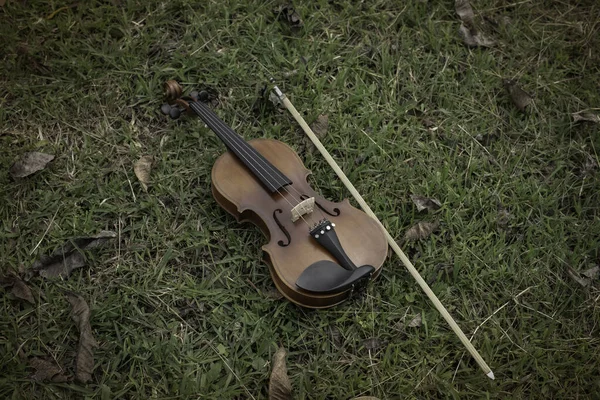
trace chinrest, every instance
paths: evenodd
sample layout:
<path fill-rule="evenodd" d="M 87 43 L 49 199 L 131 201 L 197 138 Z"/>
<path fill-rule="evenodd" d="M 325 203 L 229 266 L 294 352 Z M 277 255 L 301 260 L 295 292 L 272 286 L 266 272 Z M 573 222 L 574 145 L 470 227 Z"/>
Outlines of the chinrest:
<path fill-rule="evenodd" d="M 304 290 L 316 293 L 329 294 L 342 292 L 350 288 L 363 279 L 368 279 L 375 269 L 372 265 L 364 265 L 353 270 L 349 270 L 329 260 L 322 260 L 312 264 L 307 268 L 304 271 L 296 281 L 296 285 Z"/>

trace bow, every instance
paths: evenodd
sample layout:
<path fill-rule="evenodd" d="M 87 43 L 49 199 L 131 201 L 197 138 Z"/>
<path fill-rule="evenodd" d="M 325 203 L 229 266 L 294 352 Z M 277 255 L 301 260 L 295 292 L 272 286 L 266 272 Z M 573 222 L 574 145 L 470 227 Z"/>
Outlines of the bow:
<path fill-rule="evenodd" d="M 486 375 L 491 379 L 495 379 L 494 373 L 479 353 L 472 344 L 429 286 L 374 213 L 323 145 L 315 134 L 284 93 L 275 85 L 273 89 L 275 93 L 284 105 L 292 115 L 315 146 L 324 157 L 328 163 L 361 207 L 364 212 L 375 220 L 383 230 L 389 245 L 398 256 L 406 268 L 422 289 L 438 311 L 443 317 L 468 351 Z M 274 83 L 273 78 L 270 82 Z"/>

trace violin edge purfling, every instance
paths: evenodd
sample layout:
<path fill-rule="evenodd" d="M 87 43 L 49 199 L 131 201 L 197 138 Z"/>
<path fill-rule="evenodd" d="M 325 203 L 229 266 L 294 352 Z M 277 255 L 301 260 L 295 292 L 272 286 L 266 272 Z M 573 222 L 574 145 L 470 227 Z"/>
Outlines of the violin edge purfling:
<path fill-rule="evenodd" d="M 347 299 L 354 291 L 379 274 L 387 256 L 387 243 L 381 227 L 362 211 L 352 206 L 347 200 L 337 203 L 329 201 L 313 190 L 306 179 L 310 173 L 305 167 L 299 157 L 288 145 L 273 139 L 258 139 L 246 141 L 229 127 L 207 106 L 199 102 L 197 98 L 183 97 L 181 87 L 172 80 L 164 85 L 170 103 L 200 117 L 222 141 L 228 150 L 215 161 L 211 173 L 211 190 L 217 203 L 240 222 L 249 221 L 258 227 L 269 241 L 263 247 L 264 258 L 277 289 L 289 300 L 301 306 L 312 308 L 324 308 L 333 306 Z"/>

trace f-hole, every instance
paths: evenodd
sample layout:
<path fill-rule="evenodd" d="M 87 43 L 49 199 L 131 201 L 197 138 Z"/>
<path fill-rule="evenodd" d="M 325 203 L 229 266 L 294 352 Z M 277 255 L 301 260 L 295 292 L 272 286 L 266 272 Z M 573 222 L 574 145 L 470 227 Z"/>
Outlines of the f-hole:
<path fill-rule="evenodd" d="M 323 207 L 319 202 L 315 201 L 315 203 L 320 210 L 331 216 L 339 216 L 341 213 L 342 212 L 338 209 L 340 208 L 333 208 L 333 212 L 331 212 Z M 301 200 L 304 200 L 310 197 L 310 196 L 304 194 L 300 196 Z"/>
<path fill-rule="evenodd" d="M 288 246 L 291 242 L 291 237 L 288 231 L 287 230 L 279 220 L 277 216 L 277 213 L 282 213 L 284 212 L 280 209 L 276 209 L 273 213 L 273 217 L 278 226 L 287 238 L 287 242 L 286 244 L 283 240 L 279 240 L 278 243 L 279 246 L 284 247 Z"/>

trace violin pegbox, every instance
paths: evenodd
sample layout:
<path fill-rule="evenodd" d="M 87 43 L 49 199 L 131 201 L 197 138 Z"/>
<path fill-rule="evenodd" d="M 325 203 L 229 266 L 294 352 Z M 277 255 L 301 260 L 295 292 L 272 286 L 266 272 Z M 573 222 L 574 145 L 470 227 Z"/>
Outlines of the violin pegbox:
<path fill-rule="evenodd" d="M 171 119 L 178 119 L 181 115 L 182 112 L 189 110 L 189 105 L 187 101 L 183 98 L 183 91 L 181 85 L 177 81 L 173 80 L 169 80 L 165 82 L 163 87 L 164 91 L 164 96 L 168 103 L 163 104 L 161 107 L 161 111 L 162 113 L 171 117 Z"/>
<path fill-rule="evenodd" d="M 182 112 L 190 111 L 189 104 L 189 100 L 197 102 L 199 101 L 206 102 L 210 99 L 209 93 L 204 90 L 199 91 L 194 90 L 190 92 L 189 96 L 184 96 L 182 87 L 176 80 L 167 80 L 164 85 L 164 96 L 168 103 L 163 104 L 161 107 L 161 112 L 166 115 L 168 115 L 173 119 L 179 118 Z"/>

